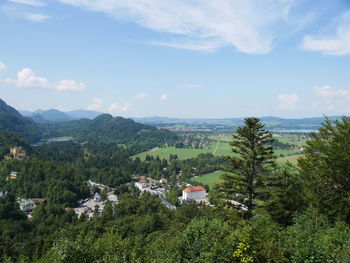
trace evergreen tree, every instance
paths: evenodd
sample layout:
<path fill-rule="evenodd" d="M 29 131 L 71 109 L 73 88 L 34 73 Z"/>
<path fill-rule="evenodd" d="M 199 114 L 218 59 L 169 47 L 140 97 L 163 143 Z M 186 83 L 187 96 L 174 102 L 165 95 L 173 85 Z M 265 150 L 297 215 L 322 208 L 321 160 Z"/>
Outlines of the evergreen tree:
<path fill-rule="evenodd" d="M 337 120 L 333 121 L 328 119 L 323 123 L 323 127 L 319 129 L 319 133 L 311 133 L 311 140 L 307 142 L 307 147 L 305 147 L 305 157 L 298 160 L 301 170 L 301 177 L 303 181 L 304 189 L 304 196 L 308 204 L 319 213 L 325 214 L 334 218 L 336 217 L 343 216 L 349 221 L 350 219 L 350 131 L 350 117 L 343 117 L 342 120 Z"/>
<path fill-rule="evenodd" d="M 234 156 L 228 158 L 230 162 L 233 174 L 226 174 L 222 176 L 223 181 L 219 187 L 219 191 L 223 194 L 223 198 L 229 201 L 228 204 L 244 209 L 248 218 L 252 217 L 252 211 L 255 205 L 255 200 L 260 199 L 266 199 L 266 187 L 268 184 L 268 179 L 267 174 L 274 165 L 274 159 L 272 143 L 274 141 L 271 133 L 264 129 L 264 124 L 262 124 L 258 118 L 246 118 L 243 126 L 237 129 L 237 134 L 233 134 L 233 141 L 230 143 Z"/>

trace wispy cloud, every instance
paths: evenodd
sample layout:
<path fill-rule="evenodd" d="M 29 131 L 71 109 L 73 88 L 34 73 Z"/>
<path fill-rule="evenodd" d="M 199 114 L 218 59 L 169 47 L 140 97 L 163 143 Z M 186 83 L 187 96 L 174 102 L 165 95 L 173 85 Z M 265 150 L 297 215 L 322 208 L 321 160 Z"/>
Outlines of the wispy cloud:
<path fill-rule="evenodd" d="M 25 14 L 24 13 L 23 18 L 32 22 L 41 22 L 50 18 L 51 17 L 41 14 L 35 13 L 31 13 L 29 14 Z"/>
<path fill-rule="evenodd" d="M 86 84 L 82 82 L 79 83 L 74 81 L 75 80 L 62 80 L 55 84 L 53 88 L 56 90 L 61 91 L 82 91 L 86 88 Z"/>
<path fill-rule="evenodd" d="M 120 105 L 116 102 L 114 102 L 109 106 L 108 111 L 110 114 L 125 113 L 130 111 L 132 107 L 132 106 L 129 102 L 125 102 L 121 105 L 119 106 Z"/>
<path fill-rule="evenodd" d="M 82 82 L 78 83 L 73 80 L 62 80 L 55 84 L 51 83 L 45 78 L 36 75 L 34 71 L 29 68 L 25 68 L 17 73 L 17 79 L 6 79 L 1 81 L 9 84 L 13 84 L 15 87 L 24 88 L 34 88 L 51 89 L 61 91 L 81 91 L 85 89 L 86 85 Z"/>
<path fill-rule="evenodd" d="M 202 88 L 202 85 L 196 84 L 184 84 L 186 85 L 182 85 L 178 86 L 179 88 L 188 89 L 195 89 Z"/>
<path fill-rule="evenodd" d="M 160 101 L 165 101 L 168 97 L 168 95 L 166 94 L 164 94 L 160 96 Z"/>
<path fill-rule="evenodd" d="M 317 86 L 313 88 L 314 93 L 318 96 L 318 99 L 313 103 L 312 107 L 330 111 L 344 113 L 344 112 L 349 113 L 350 111 L 350 89 L 337 89 L 331 86 Z"/>
<path fill-rule="evenodd" d="M 136 94 L 134 97 L 135 99 L 139 99 L 139 100 L 143 99 L 148 95 L 144 93 L 138 93 L 140 94 Z"/>
<path fill-rule="evenodd" d="M 7 68 L 5 64 L 1 62 L 0 63 L 0 71 L 6 70 Z"/>
<path fill-rule="evenodd" d="M 33 6 L 44 6 L 46 5 L 45 2 L 44 2 L 40 0 L 8 0 L 9 2 L 21 4 Z"/>
<path fill-rule="evenodd" d="M 32 22 L 36 23 L 38 22 L 42 22 L 52 17 L 49 16 L 41 13 L 41 12 L 42 11 L 38 12 L 36 7 L 18 7 L 14 5 L 0 5 L 0 12 L 1 12 L 10 17 L 14 19 L 23 19 Z"/>
<path fill-rule="evenodd" d="M 299 101 L 299 96 L 296 94 L 279 94 L 278 96 L 279 104 L 279 108 L 284 109 L 293 109 L 295 106 Z"/>
<path fill-rule="evenodd" d="M 331 26 L 333 32 L 331 32 L 327 35 L 317 36 L 305 36 L 302 46 L 305 50 L 316 51 L 329 55 L 343 55 L 350 54 L 350 10 L 349 10 L 333 22 L 332 27 Z"/>
<path fill-rule="evenodd" d="M 121 20 L 126 21 L 130 21 L 152 30 L 163 33 L 170 33 L 172 40 L 160 41 L 152 41 L 153 44 L 179 48 L 203 51 L 212 51 L 225 46 L 234 46 L 238 51 L 246 53 L 259 54 L 267 53 L 272 49 L 274 41 L 278 32 L 283 32 L 282 27 L 291 25 L 288 16 L 292 7 L 301 0 L 247 0 L 243 1 L 231 0 L 209 0 L 205 1 L 195 0 L 180 0 L 176 1 L 168 0 L 101 0 L 97 1 L 93 0 L 57 0 L 63 3 L 72 5 L 96 12 L 102 12 Z"/>
<path fill-rule="evenodd" d="M 100 98 L 95 98 L 93 104 L 92 104 L 86 108 L 85 109 L 87 110 L 96 111 L 101 109 L 103 104 L 103 100 Z"/>

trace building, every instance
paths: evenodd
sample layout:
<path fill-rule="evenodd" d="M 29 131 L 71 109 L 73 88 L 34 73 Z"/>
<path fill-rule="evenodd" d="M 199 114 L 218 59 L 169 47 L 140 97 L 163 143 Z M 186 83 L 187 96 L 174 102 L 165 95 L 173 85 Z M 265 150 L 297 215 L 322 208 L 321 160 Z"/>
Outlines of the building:
<path fill-rule="evenodd" d="M 205 188 L 204 188 L 200 186 L 191 186 L 193 187 L 188 187 L 183 190 L 182 195 L 182 200 L 184 200 L 191 201 L 191 200 L 199 202 L 206 199 L 206 195 L 207 196 Z"/>
<path fill-rule="evenodd" d="M 97 192 L 96 192 L 93 199 L 94 199 L 95 202 L 100 202 L 101 200 L 100 194 Z"/>
<path fill-rule="evenodd" d="M 22 160 L 26 159 L 27 155 L 25 151 L 22 147 L 14 147 L 10 148 L 10 154 L 6 156 L 5 155 L 5 159 L 9 159 Z"/>
<path fill-rule="evenodd" d="M 147 184 L 143 182 L 136 182 L 135 185 L 135 187 L 139 189 L 139 190 L 143 192 L 147 187 Z"/>
<path fill-rule="evenodd" d="M 10 179 L 16 179 L 18 174 L 18 172 L 16 172 L 12 171 L 10 174 Z"/>
<path fill-rule="evenodd" d="M 159 181 L 159 183 L 166 184 L 168 183 L 168 180 L 164 178 L 161 178 Z"/>
<path fill-rule="evenodd" d="M 28 212 L 33 210 L 34 209 L 35 205 L 33 201 L 29 199 L 28 200 L 26 199 L 22 199 L 19 203 L 20 209 L 25 212 Z"/>

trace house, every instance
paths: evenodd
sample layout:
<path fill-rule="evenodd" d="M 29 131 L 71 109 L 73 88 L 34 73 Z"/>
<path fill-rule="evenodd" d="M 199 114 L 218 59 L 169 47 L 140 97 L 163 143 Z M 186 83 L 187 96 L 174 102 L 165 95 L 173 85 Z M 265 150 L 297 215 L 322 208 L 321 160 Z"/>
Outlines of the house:
<path fill-rule="evenodd" d="M 22 211 L 27 212 L 32 211 L 34 209 L 35 205 L 33 201 L 29 199 L 28 200 L 24 199 L 22 199 L 19 203 L 20 208 Z"/>
<path fill-rule="evenodd" d="M 139 189 L 140 191 L 144 191 L 145 189 L 146 187 L 147 189 L 147 184 L 142 182 L 136 182 L 135 185 L 135 187 Z"/>
<path fill-rule="evenodd" d="M 10 179 L 16 179 L 18 174 L 18 172 L 16 172 L 12 171 L 10 174 Z"/>
<path fill-rule="evenodd" d="M 191 186 L 193 187 L 188 187 L 183 190 L 182 195 L 182 200 L 184 200 L 191 201 L 191 200 L 200 202 L 202 200 L 206 199 L 207 193 L 206 194 L 206 189 L 201 186 Z"/>

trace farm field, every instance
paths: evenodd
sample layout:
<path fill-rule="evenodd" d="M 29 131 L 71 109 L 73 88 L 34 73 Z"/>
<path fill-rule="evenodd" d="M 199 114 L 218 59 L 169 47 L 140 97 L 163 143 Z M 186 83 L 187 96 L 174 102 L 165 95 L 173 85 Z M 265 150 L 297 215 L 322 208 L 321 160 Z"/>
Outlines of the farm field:
<path fill-rule="evenodd" d="M 143 161 L 147 155 L 155 157 L 159 156 L 159 158 L 164 159 L 162 158 L 169 159 L 170 155 L 177 155 L 180 160 L 188 159 L 197 157 L 200 154 L 212 153 L 216 156 L 223 156 L 223 155 L 227 156 L 232 155 L 230 146 L 227 142 L 223 142 L 219 141 L 220 142 L 213 142 L 208 146 L 201 149 L 189 148 L 176 148 L 172 146 L 163 148 L 158 148 L 151 151 L 143 152 L 134 156 L 135 157 L 139 157 Z"/>
<path fill-rule="evenodd" d="M 145 152 L 139 153 L 133 157 L 138 157 L 143 161 L 147 155 L 153 156 L 155 159 L 158 155 L 162 159 L 169 159 L 170 155 L 177 155 L 178 159 L 183 160 L 197 157 L 200 153 L 201 154 L 211 153 L 216 156 L 232 156 L 231 147 L 229 143 L 232 139 L 230 135 L 213 135 L 208 138 L 214 141 L 202 149 L 188 148 L 176 148 L 172 146 L 168 147 L 160 148 L 155 148 Z M 292 156 L 288 156 L 297 153 L 292 150 L 287 150 L 277 149 L 274 154 L 279 158 L 281 154 L 284 157 L 279 159 L 285 160 L 289 158 L 293 160 Z M 291 140 L 287 139 L 282 142 L 287 142 L 293 144 Z"/>

